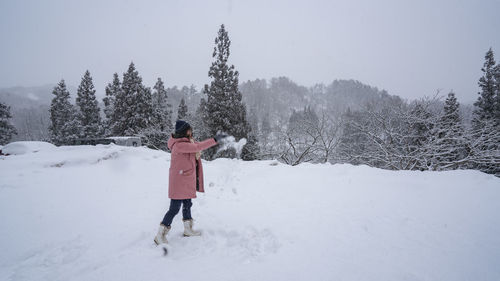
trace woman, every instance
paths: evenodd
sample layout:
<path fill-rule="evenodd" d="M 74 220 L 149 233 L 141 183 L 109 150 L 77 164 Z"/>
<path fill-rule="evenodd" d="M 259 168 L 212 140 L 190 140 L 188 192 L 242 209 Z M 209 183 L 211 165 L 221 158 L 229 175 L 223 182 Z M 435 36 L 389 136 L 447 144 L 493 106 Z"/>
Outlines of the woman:
<path fill-rule="evenodd" d="M 184 227 L 184 236 L 198 236 L 202 234 L 198 231 L 193 230 L 193 221 L 191 214 L 192 198 L 196 198 L 196 191 L 204 192 L 202 163 L 200 156 L 200 152 L 215 145 L 227 135 L 218 134 L 216 137 L 207 139 L 201 142 L 195 142 L 193 138 L 192 129 L 188 122 L 177 120 L 175 127 L 175 132 L 168 141 L 167 145 L 171 152 L 171 158 L 169 174 L 169 190 L 170 206 L 161 223 L 157 234 L 154 240 L 155 244 L 167 243 L 166 236 L 171 227 L 172 220 L 179 211 L 182 204 L 182 211 Z"/>

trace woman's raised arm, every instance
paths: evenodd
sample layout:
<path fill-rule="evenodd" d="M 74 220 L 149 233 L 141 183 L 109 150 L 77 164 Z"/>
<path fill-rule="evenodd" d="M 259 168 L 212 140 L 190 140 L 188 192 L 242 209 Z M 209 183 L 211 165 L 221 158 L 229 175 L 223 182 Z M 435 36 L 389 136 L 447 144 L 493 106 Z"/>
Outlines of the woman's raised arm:
<path fill-rule="evenodd" d="M 195 153 L 209 148 L 217 144 L 217 143 L 214 138 L 210 138 L 200 142 L 196 143 L 186 142 L 179 142 L 174 145 L 173 150 L 175 150 L 175 152 L 184 153 Z"/>

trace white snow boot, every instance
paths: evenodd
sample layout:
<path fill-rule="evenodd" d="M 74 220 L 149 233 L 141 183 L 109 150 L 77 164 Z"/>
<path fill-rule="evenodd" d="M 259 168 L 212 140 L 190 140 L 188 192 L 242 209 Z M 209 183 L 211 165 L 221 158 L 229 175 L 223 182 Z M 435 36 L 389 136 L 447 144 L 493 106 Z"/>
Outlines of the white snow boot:
<path fill-rule="evenodd" d="M 168 242 L 166 238 L 166 236 L 170 229 L 170 226 L 168 226 L 168 227 L 162 224 L 160 224 L 158 232 L 155 238 L 154 237 L 154 241 L 157 245 L 162 244 L 167 244 Z"/>
<path fill-rule="evenodd" d="M 183 221 L 184 225 L 184 236 L 188 237 L 191 236 L 200 236 L 202 232 L 193 230 L 193 221 L 192 219 L 190 220 L 185 220 Z"/>

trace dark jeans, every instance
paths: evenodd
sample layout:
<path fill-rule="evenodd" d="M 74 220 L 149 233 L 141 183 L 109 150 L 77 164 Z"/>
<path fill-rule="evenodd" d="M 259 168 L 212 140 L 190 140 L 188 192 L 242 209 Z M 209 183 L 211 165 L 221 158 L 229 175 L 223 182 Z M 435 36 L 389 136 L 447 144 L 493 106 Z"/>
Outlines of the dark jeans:
<path fill-rule="evenodd" d="M 192 219 L 191 214 L 191 208 L 192 204 L 191 199 L 187 199 L 181 200 L 171 199 L 170 204 L 169 210 L 168 210 L 163 219 L 162 224 L 166 226 L 170 226 L 174 217 L 177 215 L 180 209 L 182 203 L 183 207 L 182 212 L 183 216 L 183 220 L 188 220 Z"/>

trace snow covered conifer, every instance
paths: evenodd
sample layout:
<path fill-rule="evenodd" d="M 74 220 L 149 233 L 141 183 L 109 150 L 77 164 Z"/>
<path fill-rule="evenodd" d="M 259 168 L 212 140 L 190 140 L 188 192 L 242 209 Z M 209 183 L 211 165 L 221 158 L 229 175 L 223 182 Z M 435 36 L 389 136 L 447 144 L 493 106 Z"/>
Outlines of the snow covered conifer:
<path fill-rule="evenodd" d="M 102 136 L 102 128 L 101 119 L 99 111 L 100 111 L 97 100 L 95 94 L 96 90 L 95 90 L 93 85 L 92 78 L 89 71 L 87 70 L 84 75 L 78 88 L 77 93 L 76 103 L 78 110 L 78 116 L 81 127 L 80 128 L 80 137 L 89 138 L 96 138 Z"/>
<path fill-rule="evenodd" d="M 104 107 L 105 105 L 104 112 L 106 119 L 104 123 L 104 135 L 109 136 L 113 130 L 113 128 L 116 122 L 117 115 L 114 114 L 115 101 L 116 97 L 120 93 L 121 89 L 121 83 L 117 73 L 114 73 L 113 77 L 113 81 L 107 85 L 105 91 L 106 95 L 103 99 Z"/>
<path fill-rule="evenodd" d="M 180 105 L 179 103 L 178 110 L 177 119 L 183 120 L 184 119 L 188 116 L 188 108 L 185 102 L 184 98 L 181 98 Z"/>
<path fill-rule="evenodd" d="M 482 70 L 484 74 L 479 80 L 479 85 L 481 89 L 478 99 L 474 104 L 475 108 L 474 112 L 474 117 L 472 121 L 472 129 L 468 137 L 471 153 L 470 168 L 478 169 L 482 171 L 500 176 L 500 113 L 497 111 L 500 107 L 497 103 L 500 101 L 498 89 L 500 87 L 496 79 L 500 76 L 498 72 L 499 67 L 495 65 L 494 55 L 491 47 L 485 56 L 485 61 Z"/>
<path fill-rule="evenodd" d="M 410 112 L 411 116 L 413 119 L 410 126 L 410 129 L 412 133 L 409 139 L 409 144 L 415 147 L 414 149 L 421 147 L 427 142 L 428 142 L 431 135 L 434 124 L 431 120 L 432 116 L 427 107 L 427 104 L 422 103 L 424 102 L 416 101 Z"/>
<path fill-rule="evenodd" d="M 233 135 L 236 139 L 247 138 L 251 129 L 247 121 L 246 114 L 246 108 L 242 101 L 242 95 L 238 88 L 238 79 L 239 73 L 235 69 L 234 65 L 228 65 L 228 60 L 230 53 L 230 41 L 226 29 L 222 24 L 215 40 L 215 45 L 213 55 L 214 60 L 209 70 L 209 76 L 212 80 L 210 85 L 205 85 L 204 92 L 207 96 L 206 107 L 207 118 L 203 119 L 207 128 L 209 133 L 213 135 L 220 131 Z M 235 153 L 228 152 L 220 156 L 224 157 L 234 157 Z M 214 148 L 206 151 L 210 158 L 213 158 Z"/>
<path fill-rule="evenodd" d="M 167 99 L 168 97 L 162 80 L 159 77 L 154 87 L 154 91 L 152 95 L 152 106 L 153 114 L 150 125 L 143 131 L 144 136 L 148 139 L 148 145 L 153 148 L 165 150 L 167 149 L 166 144 L 166 140 L 173 126 L 172 125 L 171 117 L 172 115 L 171 104 L 169 104 Z"/>
<path fill-rule="evenodd" d="M 476 127 L 481 125 L 481 121 L 487 119 L 491 119 L 495 116 L 496 103 L 495 90 L 496 86 L 495 79 L 495 64 L 494 55 L 491 47 L 485 55 L 485 61 L 482 69 L 483 75 L 479 80 L 478 84 L 481 90 L 478 94 L 480 95 L 474 105 L 475 106 L 473 124 Z"/>
<path fill-rule="evenodd" d="M 121 91 L 119 91 L 115 98 L 114 111 L 113 111 L 115 122 L 112 133 L 119 136 L 134 135 L 141 135 L 143 131 L 149 128 L 152 124 L 153 109 L 151 89 L 146 87 L 142 84 L 142 79 L 135 67 L 133 61 L 129 66 L 128 70 L 123 75 Z M 142 140 L 147 144 L 147 139 Z"/>
<path fill-rule="evenodd" d="M 200 103 L 192 119 L 193 125 L 195 129 L 196 133 L 196 138 L 202 140 L 200 139 L 205 139 L 214 136 L 209 133 L 207 128 L 206 128 L 204 120 L 208 118 L 206 108 L 206 102 L 205 98 L 201 98 Z"/>
<path fill-rule="evenodd" d="M 258 142 L 257 138 L 253 132 L 250 132 L 247 139 L 247 142 L 243 148 L 242 147 L 241 158 L 243 160 L 251 160 L 260 159 L 260 147 L 258 146 Z"/>
<path fill-rule="evenodd" d="M 155 118 L 155 122 L 161 131 L 167 131 L 167 132 L 171 131 L 173 127 L 172 124 L 172 105 L 168 102 L 168 98 L 166 89 L 165 89 L 163 81 L 159 77 L 154 87 L 153 98 L 153 107 Z"/>
<path fill-rule="evenodd" d="M 459 123 L 461 121 L 459 113 L 459 104 L 455 95 L 452 91 L 448 95 L 447 99 L 445 101 L 444 110 L 444 114 L 441 119 L 442 122 L 446 124 Z"/>
<path fill-rule="evenodd" d="M 64 80 L 61 80 L 55 88 L 52 93 L 54 96 L 51 103 L 50 112 L 50 117 L 51 123 L 49 127 L 52 142 L 57 145 L 67 144 L 71 142 L 71 140 L 79 137 L 80 126 L 76 111 L 74 107 L 70 102 L 70 95 L 66 87 Z"/>
<path fill-rule="evenodd" d="M 62 144 L 71 144 L 73 140 L 77 139 L 81 137 L 82 127 L 80 122 L 79 113 L 76 107 L 72 105 L 71 104 L 70 111 L 70 117 L 69 121 L 65 122 L 63 126 L 61 131 L 62 135 L 61 140 L 62 140 Z"/>
<path fill-rule="evenodd" d="M 10 123 L 10 118 L 11 120 L 12 116 L 10 112 L 10 107 L 1 102 L 0 103 L 0 145 L 3 145 L 9 142 L 13 135 L 17 134 L 15 127 Z"/>
<path fill-rule="evenodd" d="M 496 123 L 500 124 L 500 63 L 497 63 L 494 69 L 495 90 L 495 113 Z"/>
<path fill-rule="evenodd" d="M 436 139 L 434 156 L 436 160 L 435 168 L 440 169 L 456 169 L 464 165 L 459 161 L 463 159 L 467 156 L 467 145 L 464 134 L 464 130 L 459 113 L 459 104 L 453 92 L 450 92 L 445 102 L 443 115 L 441 117 L 438 122 L 435 135 Z"/>
<path fill-rule="evenodd" d="M 432 167 L 433 142 L 435 137 L 435 125 L 437 116 L 430 111 L 430 101 L 424 99 L 416 101 L 410 107 L 408 118 L 405 122 L 406 122 L 408 129 L 408 136 L 405 143 L 408 145 L 408 152 L 415 157 L 413 157 L 415 162 L 414 169 L 422 170 L 426 170 Z"/>

